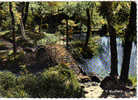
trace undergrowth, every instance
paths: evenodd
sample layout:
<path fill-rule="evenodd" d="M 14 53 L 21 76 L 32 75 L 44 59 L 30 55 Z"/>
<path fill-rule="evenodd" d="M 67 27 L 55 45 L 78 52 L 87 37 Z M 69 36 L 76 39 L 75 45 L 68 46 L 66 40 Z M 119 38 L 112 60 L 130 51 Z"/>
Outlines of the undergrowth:
<path fill-rule="evenodd" d="M 45 69 L 44 72 L 36 74 L 36 75 L 29 73 L 18 76 L 8 71 L 0 72 L 0 97 L 5 97 L 14 98 L 12 97 L 22 98 L 26 97 L 31 98 L 29 97 L 38 98 L 77 98 L 82 96 L 82 94 L 79 83 L 78 82 L 74 73 L 66 66 L 62 64 L 54 67 L 48 68 L 50 69 Z"/>

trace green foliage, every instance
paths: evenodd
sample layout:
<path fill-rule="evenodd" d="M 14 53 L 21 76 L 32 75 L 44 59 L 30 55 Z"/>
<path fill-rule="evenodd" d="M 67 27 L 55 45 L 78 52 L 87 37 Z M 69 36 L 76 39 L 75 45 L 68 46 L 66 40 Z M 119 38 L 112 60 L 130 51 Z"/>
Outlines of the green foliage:
<path fill-rule="evenodd" d="M 99 43 L 98 42 L 100 38 L 99 36 L 95 36 L 92 38 L 90 38 L 87 49 L 82 46 L 84 46 L 84 42 L 82 41 L 72 41 L 71 43 L 74 47 L 74 52 L 75 50 L 78 54 L 79 55 L 83 55 L 84 58 L 92 58 L 92 56 L 96 56 L 103 51 L 103 50 Z"/>
<path fill-rule="evenodd" d="M 137 85 L 137 76 L 129 76 L 129 78 L 131 81 L 133 86 L 136 87 Z"/>
<path fill-rule="evenodd" d="M 76 76 L 74 76 L 74 74 L 70 69 L 63 65 L 58 65 L 60 66 L 50 68 L 49 70 L 45 70 L 39 77 L 39 84 L 40 88 L 39 86 L 40 91 L 38 92 L 42 93 L 38 95 L 41 97 L 58 97 L 62 98 L 67 97 L 76 97 L 80 96 L 78 95 L 80 91 L 78 91 L 79 87 L 79 85 L 77 81 Z M 41 92 L 42 90 L 43 92 L 43 93 Z"/>
<path fill-rule="evenodd" d="M 4 71 L 6 72 L 0 72 L 0 85 L 5 89 L 11 88 L 16 86 L 15 82 L 16 84 L 16 76 L 10 72 Z"/>
<path fill-rule="evenodd" d="M 43 38 L 36 43 L 39 45 L 52 44 L 56 43 L 58 40 L 58 38 L 53 34 L 51 34 L 45 33 L 44 36 L 45 34 L 44 38 Z"/>
<path fill-rule="evenodd" d="M 90 38 L 88 45 L 89 50 L 94 54 L 92 55 L 96 55 L 95 56 L 99 54 L 98 48 L 99 50 L 100 47 L 98 41 L 100 38 L 99 36 L 94 36 L 96 37 Z M 101 53 L 101 52 L 100 51 L 100 53 Z"/>
<path fill-rule="evenodd" d="M 13 73 L 6 71 L 2 72 L 0 72 L 0 94 L 1 92 L 0 96 L 5 97 L 9 97 L 11 98 L 15 97 L 13 98 L 20 97 L 29 97 L 29 95 L 21 88 L 23 88 L 20 83 L 20 85 L 17 84 L 17 78 Z"/>
<path fill-rule="evenodd" d="M 57 66 L 49 68 L 50 69 L 45 69 L 44 72 L 35 75 L 31 74 L 23 74 L 17 77 L 13 73 L 9 72 L 0 72 L 0 96 L 5 97 L 43 97 L 48 98 L 46 97 L 53 98 L 61 98 L 80 97 L 81 95 L 80 86 L 77 80 L 77 76 L 66 66 L 62 64 Z"/>
<path fill-rule="evenodd" d="M 101 16 L 102 15 L 107 21 L 107 16 L 110 23 L 112 23 L 113 26 L 116 30 L 117 35 L 122 36 L 124 36 L 125 32 L 124 30 L 127 28 L 128 21 L 129 17 L 130 9 L 130 2 L 101 2 L 101 4 L 98 9 Z M 108 18 L 110 17 L 110 19 Z M 109 15 L 110 13 L 110 16 Z"/>

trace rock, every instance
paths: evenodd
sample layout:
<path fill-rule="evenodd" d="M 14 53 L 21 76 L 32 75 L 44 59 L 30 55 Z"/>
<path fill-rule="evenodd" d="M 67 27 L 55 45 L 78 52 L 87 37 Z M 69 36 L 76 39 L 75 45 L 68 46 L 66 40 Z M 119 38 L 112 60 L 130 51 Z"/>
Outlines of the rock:
<path fill-rule="evenodd" d="M 82 89 L 86 87 L 85 86 L 81 86 Z"/>
<path fill-rule="evenodd" d="M 104 78 L 101 82 L 100 87 L 104 90 L 114 90 L 119 88 L 119 81 L 113 77 L 108 76 Z"/>
<path fill-rule="evenodd" d="M 88 75 L 91 79 L 91 81 L 100 83 L 101 81 L 97 74 L 94 72 L 90 72 L 92 73 L 88 73 Z"/>
<path fill-rule="evenodd" d="M 91 81 L 90 77 L 85 75 L 80 74 L 78 77 L 79 81 L 82 83 L 88 82 Z"/>
<path fill-rule="evenodd" d="M 100 83 L 102 81 L 96 76 L 90 76 L 91 80 L 92 81 Z"/>

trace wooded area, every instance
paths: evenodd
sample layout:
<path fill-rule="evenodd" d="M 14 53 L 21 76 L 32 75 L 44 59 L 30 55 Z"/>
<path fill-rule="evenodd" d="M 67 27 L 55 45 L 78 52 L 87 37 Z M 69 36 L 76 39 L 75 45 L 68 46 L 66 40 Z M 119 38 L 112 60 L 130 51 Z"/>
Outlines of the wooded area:
<path fill-rule="evenodd" d="M 136 26 L 136 3 L 128 1 L 108 2 L 98 2 L 91 1 L 73 2 L 50 2 L 0 2 L 0 97 L 22 97 L 57 98 L 79 98 L 83 97 L 87 98 L 96 96 L 100 98 L 105 97 L 136 97 L 137 78 L 136 67 L 136 59 L 137 55 L 133 54 L 136 52 L 137 45 Z M 90 91 L 88 92 L 89 89 L 94 89 L 93 84 L 98 87 L 99 96 Z M 117 95 L 116 90 L 122 91 Z M 84 90 L 88 87 L 86 85 L 91 87 L 87 90 Z M 116 94 L 112 94 L 111 90 Z"/>

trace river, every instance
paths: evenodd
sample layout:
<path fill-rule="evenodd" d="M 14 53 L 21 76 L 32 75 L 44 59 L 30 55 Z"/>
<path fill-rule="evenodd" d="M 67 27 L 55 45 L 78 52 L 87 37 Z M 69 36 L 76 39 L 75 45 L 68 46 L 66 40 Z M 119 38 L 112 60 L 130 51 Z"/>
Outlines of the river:
<path fill-rule="evenodd" d="M 104 77 L 109 75 L 111 69 L 110 68 L 111 64 L 111 60 L 110 45 L 110 38 L 108 37 L 101 37 L 100 41 L 99 42 L 100 45 L 102 46 L 103 52 L 101 53 L 97 56 L 95 56 L 90 59 L 84 59 L 84 60 L 86 64 L 81 65 L 83 69 L 86 73 L 95 72 L 101 77 L 104 78 Z M 134 76 L 136 76 L 136 60 L 137 62 L 136 58 L 137 60 L 136 54 L 137 56 L 136 46 L 134 42 L 132 44 L 131 58 L 130 62 L 129 75 Z M 116 39 L 117 43 L 117 47 L 118 59 L 118 73 L 120 76 L 122 63 L 123 57 L 123 51 L 122 40 L 119 38 Z"/>

